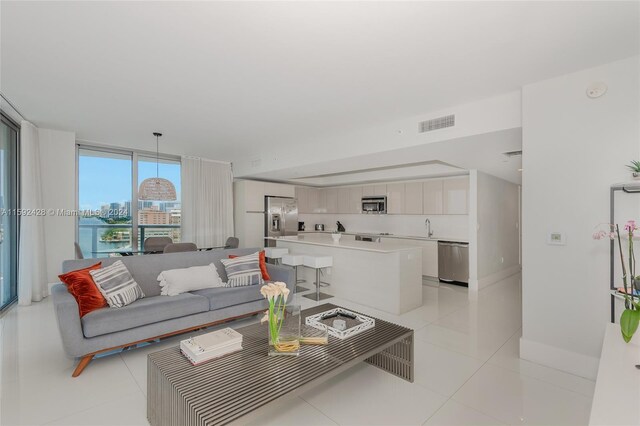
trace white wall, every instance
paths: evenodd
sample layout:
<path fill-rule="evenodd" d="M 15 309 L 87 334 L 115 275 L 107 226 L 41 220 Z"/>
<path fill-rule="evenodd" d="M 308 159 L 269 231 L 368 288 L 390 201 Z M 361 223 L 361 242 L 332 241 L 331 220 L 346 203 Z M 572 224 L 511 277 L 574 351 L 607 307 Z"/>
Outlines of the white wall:
<path fill-rule="evenodd" d="M 336 229 L 336 221 L 340 221 L 345 227 L 347 232 L 369 232 L 376 233 L 387 232 L 399 235 L 427 237 L 427 232 L 424 219 L 429 218 L 431 222 L 431 227 L 434 233 L 434 237 L 464 239 L 468 239 L 468 215 L 381 215 L 359 214 L 299 214 L 299 221 L 305 221 L 306 231 L 313 231 L 315 224 L 325 224 L 325 230 L 332 231 Z"/>
<path fill-rule="evenodd" d="M 477 276 L 479 290 L 498 281 L 520 270 L 519 244 L 520 240 L 519 207 L 519 186 L 499 178 L 478 171 L 476 181 L 477 189 L 476 212 Z"/>
<path fill-rule="evenodd" d="M 38 129 L 40 144 L 41 168 L 41 175 L 43 187 L 43 207 L 47 209 L 75 209 L 76 201 L 76 180 L 75 133 L 69 132 L 45 129 Z M 61 271 L 62 260 L 74 259 L 75 224 L 75 217 L 47 215 L 44 220 L 47 263 L 47 276 L 49 283 L 58 282 L 57 276 Z"/>
<path fill-rule="evenodd" d="M 608 245 L 592 240 L 591 235 L 595 225 L 609 220 L 609 185 L 630 179 L 624 165 L 640 156 L 639 56 L 632 58 L 525 86 L 523 90 L 523 182 L 522 186 L 523 256 L 523 333 L 521 340 L 521 357 L 535 362 L 590 378 L 595 378 L 605 327 L 609 319 L 608 274 Z M 601 80 L 608 85 L 608 92 L 599 99 L 589 99 L 585 94 L 588 84 Z M 549 231 L 563 232 L 566 236 L 566 246 L 552 246 L 545 243 Z"/>

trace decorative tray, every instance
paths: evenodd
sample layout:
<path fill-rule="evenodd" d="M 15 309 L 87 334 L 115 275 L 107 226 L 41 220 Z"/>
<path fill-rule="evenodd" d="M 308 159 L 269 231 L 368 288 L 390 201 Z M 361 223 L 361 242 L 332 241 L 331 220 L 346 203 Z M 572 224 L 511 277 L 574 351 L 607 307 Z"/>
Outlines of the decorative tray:
<path fill-rule="evenodd" d="M 329 335 L 333 336 L 340 339 L 345 339 L 375 327 L 375 319 L 353 312 L 343 308 L 336 308 L 307 317 L 305 321 L 306 325 L 322 330 L 326 329 Z M 346 324 L 346 329 L 342 330 L 335 328 L 333 324 L 334 320 L 343 320 Z"/>

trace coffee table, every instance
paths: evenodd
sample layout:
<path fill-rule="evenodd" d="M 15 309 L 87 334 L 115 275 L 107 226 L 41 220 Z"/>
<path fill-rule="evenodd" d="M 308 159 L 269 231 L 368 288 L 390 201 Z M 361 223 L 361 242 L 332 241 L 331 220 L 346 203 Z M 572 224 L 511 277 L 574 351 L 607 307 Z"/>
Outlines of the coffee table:
<path fill-rule="evenodd" d="M 174 347 L 148 355 L 147 402 L 147 416 L 151 426 L 190 425 L 222 425 L 258 417 L 260 412 L 278 399 L 296 396 L 341 373 L 362 361 L 369 363 L 413 383 L 414 365 L 413 330 L 376 318 L 376 327 L 341 341 L 329 335 L 329 344 L 321 346 L 302 345 L 299 357 L 280 356 L 268 357 L 267 324 L 257 324 L 235 329 L 243 335 L 243 350 L 194 367 L 181 353 L 179 347 Z M 330 303 L 301 311 L 302 323 L 307 316 L 338 307 Z"/>

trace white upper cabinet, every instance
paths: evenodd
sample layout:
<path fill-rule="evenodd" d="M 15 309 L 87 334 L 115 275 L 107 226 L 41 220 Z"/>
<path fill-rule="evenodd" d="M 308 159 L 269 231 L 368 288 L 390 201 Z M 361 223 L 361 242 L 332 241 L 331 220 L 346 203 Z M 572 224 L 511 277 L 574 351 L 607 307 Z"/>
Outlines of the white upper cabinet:
<path fill-rule="evenodd" d="M 469 176 L 459 178 L 445 179 L 443 181 L 443 186 L 444 214 L 468 214 L 469 208 Z"/>
<path fill-rule="evenodd" d="M 297 199 L 298 209 L 299 214 L 302 213 L 309 213 L 308 204 L 308 188 L 304 187 L 295 187 L 295 194 Z"/>
<path fill-rule="evenodd" d="M 415 214 L 419 215 L 423 213 L 423 186 L 422 182 L 413 182 L 409 183 L 404 183 L 404 214 Z"/>
<path fill-rule="evenodd" d="M 264 195 L 267 196 L 290 197 L 295 197 L 295 187 L 291 185 L 278 183 L 264 182 Z"/>
<path fill-rule="evenodd" d="M 322 188 L 318 188 L 320 189 L 316 189 L 317 197 L 316 195 L 317 200 L 315 206 L 313 210 L 314 213 L 327 213 L 326 200 L 326 189 Z"/>
<path fill-rule="evenodd" d="M 338 213 L 338 188 L 326 188 L 325 193 L 326 213 L 333 214 Z"/>
<path fill-rule="evenodd" d="M 308 203 L 307 210 L 308 213 L 317 213 L 319 206 L 319 190 L 316 188 L 307 188 Z"/>
<path fill-rule="evenodd" d="M 395 183 L 386 185 L 387 195 L 387 214 L 404 214 L 405 185 L 401 183 Z"/>
<path fill-rule="evenodd" d="M 439 179 L 434 179 L 423 182 L 423 214 L 428 215 L 428 214 L 435 215 L 443 214 L 443 181 Z"/>
<path fill-rule="evenodd" d="M 361 213 L 363 192 L 362 187 L 358 186 L 359 187 L 349 187 L 349 209 L 348 213 Z"/>
<path fill-rule="evenodd" d="M 237 196 L 244 197 L 245 203 L 245 211 L 256 212 L 263 212 L 264 208 L 265 182 L 246 180 L 248 181 L 240 181 L 236 187 L 238 192 Z"/>
<path fill-rule="evenodd" d="M 342 214 L 349 213 L 350 197 L 350 189 L 348 188 L 341 187 L 337 189 L 338 199 L 338 206 L 337 213 Z"/>
<path fill-rule="evenodd" d="M 374 185 L 367 185 L 362 187 L 362 196 L 364 197 L 377 196 L 385 196 L 387 192 L 387 185 L 385 184 L 378 184 Z"/>

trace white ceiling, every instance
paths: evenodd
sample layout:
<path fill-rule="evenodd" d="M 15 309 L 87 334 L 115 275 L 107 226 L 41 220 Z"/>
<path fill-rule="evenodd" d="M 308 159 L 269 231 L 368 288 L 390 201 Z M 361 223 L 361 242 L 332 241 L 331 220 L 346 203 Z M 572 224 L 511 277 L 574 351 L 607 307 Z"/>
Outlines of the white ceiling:
<path fill-rule="evenodd" d="M 78 138 L 107 144 L 153 149 L 152 131 L 163 131 L 162 152 L 197 155 L 223 160 L 246 158 L 260 143 L 293 149 L 317 149 L 317 141 L 340 132 L 455 105 L 518 89 L 524 84 L 637 54 L 639 49 L 639 2 L 214 2 L 16 2 L 0 1 L 1 25 L 0 89 L 26 117 L 41 126 L 76 131 Z"/>

